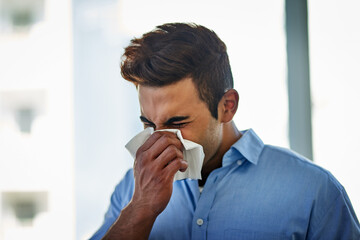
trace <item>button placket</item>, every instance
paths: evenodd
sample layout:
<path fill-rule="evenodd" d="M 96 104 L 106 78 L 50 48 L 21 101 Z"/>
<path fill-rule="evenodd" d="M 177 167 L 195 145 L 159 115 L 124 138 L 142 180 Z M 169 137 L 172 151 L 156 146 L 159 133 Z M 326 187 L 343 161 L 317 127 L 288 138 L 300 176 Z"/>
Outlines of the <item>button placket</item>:
<path fill-rule="evenodd" d="M 208 222 L 207 217 L 208 219 L 209 212 L 212 206 L 216 192 L 214 188 L 216 181 L 217 183 L 218 177 L 217 170 L 214 170 L 209 176 L 207 180 L 201 195 L 200 196 L 196 209 L 194 213 L 192 232 L 192 239 L 206 239 L 207 230 Z"/>

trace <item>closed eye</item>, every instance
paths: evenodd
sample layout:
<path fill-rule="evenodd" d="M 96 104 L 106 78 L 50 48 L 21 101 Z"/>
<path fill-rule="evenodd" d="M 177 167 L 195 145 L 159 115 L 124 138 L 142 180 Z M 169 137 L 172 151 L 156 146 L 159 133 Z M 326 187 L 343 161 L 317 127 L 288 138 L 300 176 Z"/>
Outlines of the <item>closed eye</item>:
<path fill-rule="evenodd" d="M 150 123 L 144 123 L 142 124 L 146 127 L 151 127 L 155 128 L 155 125 Z"/>
<path fill-rule="evenodd" d="M 189 123 L 191 122 L 184 122 L 182 123 L 173 123 L 168 126 L 176 128 L 183 128 L 184 127 Z"/>
<path fill-rule="evenodd" d="M 192 121 L 189 121 L 190 116 L 174 116 L 170 118 L 164 123 L 164 126 L 168 126 L 174 128 L 182 128 L 186 126 L 187 124 L 191 122 Z M 187 122 L 184 121 L 188 120 L 187 121 Z"/>
<path fill-rule="evenodd" d="M 155 124 L 150 121 L 143 116 L 140 116 L 140 120 L 141 120 L 145 127 L 154 127 L 155 129 Z"/>

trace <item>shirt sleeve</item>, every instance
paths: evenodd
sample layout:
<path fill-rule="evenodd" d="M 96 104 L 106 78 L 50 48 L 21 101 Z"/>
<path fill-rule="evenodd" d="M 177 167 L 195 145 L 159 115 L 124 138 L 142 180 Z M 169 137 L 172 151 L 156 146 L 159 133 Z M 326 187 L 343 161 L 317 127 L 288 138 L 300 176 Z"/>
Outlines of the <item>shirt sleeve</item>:
<path fill-rule="evenodd" d="M 322 215 L 319 215 L 318 222 L 309 233 L 308 239 L 326 240 L 353 239 L 360 239 L 360 225 L 345 189 L 340 185 L 339 194 L 335 199 Z"/>
<path fill-rule="evenodd" d="M 129 202 L 132 197 L 133 193 L 134 185 L 133 173 L 132 169 L 127 172 L 125 176 L 115 188 L 114 192 L 113 192 L 110 200 L 110 204 L 104 218 L 103 224 L 101 226 L 94 234 L 89 240 L 100 240 L 106 233 L 110 227 L 111 227 L 118 217 L 121 211 Z"/>

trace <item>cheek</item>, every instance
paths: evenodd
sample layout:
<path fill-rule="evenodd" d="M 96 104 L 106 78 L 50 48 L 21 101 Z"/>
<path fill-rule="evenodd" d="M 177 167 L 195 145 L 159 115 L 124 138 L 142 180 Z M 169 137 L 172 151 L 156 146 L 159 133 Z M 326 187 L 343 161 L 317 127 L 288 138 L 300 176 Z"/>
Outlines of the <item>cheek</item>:
<path fill-rule="evenodd" d="M 207 118 L 202 118 L 194 124 L 183 128 L 181 131 L 183 138 L 194 142 L 199 144 L 203 146 L 203 148 L 205 155 L 205 159 L 207 159 L 214 155 L 218 149 L 221 141 L 221 127 L 219 123 L 215 119 Z"/>
<path fill-rule="evenodd" d="M 202 145 L 201 142 L 201 140 L 202 138 L 200 129 L 196 128 L 190 128 L 184 127 L 186 128 L 181 129 L 180 128 L 183 139 L 189 140 L 191 141 Z"/>
<path fill-rule="evenodd" d="M 204 142 L 203 142 L 207 137 L 207 132 L 211 126 L 210 125 L 208 120 L 206 119 L 198 119 L 198 121 L 192 123 L 185 127 L 181 129 L 180 128 L 183 138 L 192 141 L 201 145 L 203 145 Z"/>
<path fill-rule="evenodd" d="M 212 157 L 217 151 L 220 145 L 221 141 L 221 132 L 220 130 L 217 126 L 212 128 L 207 131 L 204 139 L 203 140 L 203 146 L 205 154 L 205 159 L 208 159 Z"/>
<path fill-rule="evenodd" d="M 211 121 L 206 125 L 201 127 L 205 127 L 200 131 L 202 132 L 198 132 L 197 139 L 197 141 L 193 141 L 198 143 L 203 146 L 203 148 L 205 155 L 205 161 L 206 161 L 214 156 L 218 150 L 219 147 L 221 142 L 221 126 L 215 121 Z"/>

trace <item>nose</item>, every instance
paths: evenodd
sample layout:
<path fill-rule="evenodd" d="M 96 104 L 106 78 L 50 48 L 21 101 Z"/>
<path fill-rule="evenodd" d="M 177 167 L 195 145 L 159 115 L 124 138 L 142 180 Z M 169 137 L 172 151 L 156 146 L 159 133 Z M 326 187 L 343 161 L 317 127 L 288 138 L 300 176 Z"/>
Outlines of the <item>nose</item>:
<path fill-rule="evenodd" d="M 164 126 L 154 126 L 154 131 L 163 130 L 168 129 L 172 129 L 177 130 L 177 128 L 173 128 Z"/>
<path fill-rule="evenodd" d="M 168 129 L 166 127 L 156 126 L 155 130 L 161 130 Z"/>
<path fill-rule="evenodd" d="M 162 126 L 156 126 L 154 130 L 158 130 L 171 129 L 171 128 L 164 126 L 160 127 Z"/>

